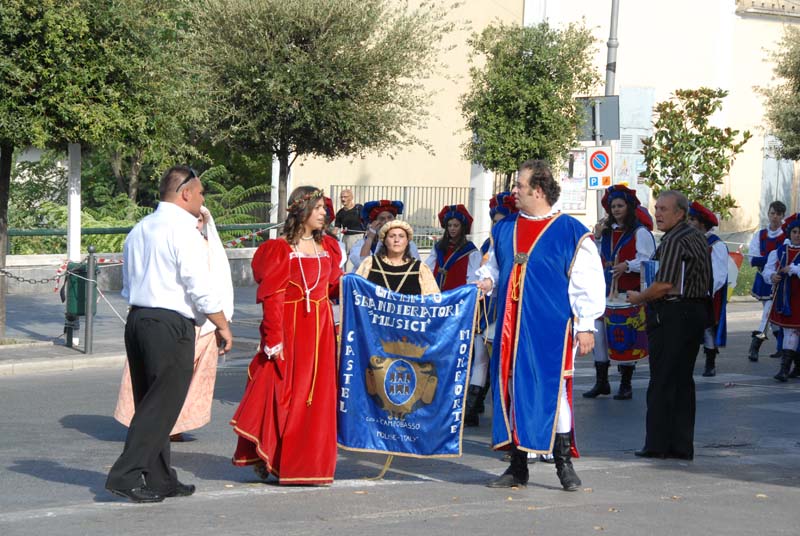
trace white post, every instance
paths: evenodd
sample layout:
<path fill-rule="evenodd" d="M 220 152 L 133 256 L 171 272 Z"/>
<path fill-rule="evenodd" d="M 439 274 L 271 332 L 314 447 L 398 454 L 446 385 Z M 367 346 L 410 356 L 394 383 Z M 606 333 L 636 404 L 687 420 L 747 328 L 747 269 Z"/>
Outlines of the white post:
<path fill-rule="evenodd" d="M 489 217 L 489 202 L 494 193 L 493 191 L 494 175 L 479 164 L 474 164 L 471 166 L 470 179 L 470 186 L 474 193 L 473 218 L 472 231 L 471 233 L 473 242 L 476 246 L 480 247 L 489 235 L 491 228 L 491 221 Z"/>
<path fill-rule="evenodd" d="M 278 219 L 279 189 L 278 190 L 280 165 L 277 156 L 273 154 L 271 174 L 270 207 L 269 218 L 269 223 L 277 223 Z M 270 238 L 273 239 L 277 237 L 277 230 L 273 229 L 269 233 Z"/>
<path fill-rule="evenodd" d="M 69 261 L 76 262 L 81 260 L 81 145 L 77 143 L 68 143 L 68 211 L 67 234 L 67 254 Z"/>

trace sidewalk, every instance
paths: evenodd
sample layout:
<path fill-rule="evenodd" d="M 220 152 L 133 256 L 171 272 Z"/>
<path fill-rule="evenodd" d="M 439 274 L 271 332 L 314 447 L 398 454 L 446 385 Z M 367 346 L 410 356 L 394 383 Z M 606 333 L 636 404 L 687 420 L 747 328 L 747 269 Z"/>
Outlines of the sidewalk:
<path fill-rule="evenodd" d="M 6 338 L 25 342 L 21 344 L 0 345 L 0 376 L 65 371 L 90 367 L 122 367 L 125 360 L 124 333 L 124 324 L 117 313 L 124 319 L 127 314 L 127 303 L 117 293 L 105 293 L 108 303 L 101 298 L 93 324 L 93 352 L 89 354 L 84 353 L 85 331 L 85 317 L 81 317 L 80 329 L 72 334 L 78 341 L 74 348 L 66 348 L 64 334 L 64 307 L 57 292 L 38 295 L 10 295 L 6 297 L 7 320 Z M 255 287 L 234 288 L 236 306 L 232 328 L 234 339 L 234 349 L 222 359 L 251 359 L 258 343 L 258 328 L 261 318 L 260 308 L 255 302 Z"/>

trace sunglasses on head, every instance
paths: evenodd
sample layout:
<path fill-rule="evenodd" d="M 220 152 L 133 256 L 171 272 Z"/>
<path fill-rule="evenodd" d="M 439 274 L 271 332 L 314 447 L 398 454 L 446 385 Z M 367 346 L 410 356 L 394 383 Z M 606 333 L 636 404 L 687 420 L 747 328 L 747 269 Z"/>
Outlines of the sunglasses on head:
<path fill-rule="evenodd" d="M 190 181 L 195 178 L 199 178 L 196 172 L 191 168 L 189 168 L 189 173 L 185 179 L 179 184 L 175 191 L 176 193 L 185 185 Z"/>

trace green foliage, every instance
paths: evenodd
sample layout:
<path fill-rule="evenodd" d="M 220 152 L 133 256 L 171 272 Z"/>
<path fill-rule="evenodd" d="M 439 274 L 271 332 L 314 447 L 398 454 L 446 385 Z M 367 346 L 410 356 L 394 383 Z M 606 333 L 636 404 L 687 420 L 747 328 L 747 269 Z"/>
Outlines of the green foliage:
<path fill-rule="evenodd" d="M 595 39 L 583 25 L 571 24 L 563 30 L 552 28 L 546 22 L 530 27 L 500 24 L 487 27 L 481 34 L 473 35 L 469 42 L 473 49 L 473 63 L 479 58 L 485 59 L 485 66 L 474 65 L 470 70 L 472 82 L 470 90 L 461 100 L 462 111 L 473 138 L 464 145 L 465 155 L 470 161 L 478 163 L 493 171 L 508 174 L 513 173 L 523 161 L 532 158 L 545 159 L 556 166 L 575 143 L 582 116 L 575 97 L 589 92 L 599 80 L 593 61 Z"/>
<path fill-rule="evenodd" d="M 223 166 L 216 166 L 203 173 L 201 178 L 206 189 L 205 204 L 214 218 L 216 225 L 241 224 L 264 222 L 268 213 L 270 205 L 267 201 L 270 191 L 270 187 L 264 183 L 248 187 L 237 184 L 229 188 L 224 185 L 231 182 L 231 173 Z M 245 234 L 241 231 L 225 231 L 220 233 L 223 242 L 235 239 Z"/>
<path fill-rule="evenodd" d="M 775 62 L 774 71 L 775 77 L 780 80 L 779 84 L 769 88 L 762 88 L 761 92 L 766 98 L 766 118 L 772 130 L 772 134 L 783 144 L 778 150 L 778 157 L 796 160 L 800 159 L 800 29 L 786 24 L 783 37 L 779 44 L 778 49 L 770 54 L 770 59 Z"/>
<path fill-rule="evenodd" d="M 199 34 L 193 45 L 193 61 L 203 82 L 197 88 L 208 98 L 213 142 L 231 144 L 243 151 L 277 155 L 281 163 L 280 211 L 286 206 L 285 185 L 290 155 L 314 155 L 332 158 L 371 151 L 388 152 L 399 146 L 425 143 L 413 133 L 427 123 L 430 95 L 421 82 L 437 71 L 443 38 L 454 26 L 448 19 L 448 10 L 436 1 L 424 0 L 411 9 L 406 2 L 380 0 L 199 0 L 195 24 Z"/>
<path fill-rule="evenodd" d="M 752 137 L 749 132 L 713 126 L 710 122 L 711 116 L 722 108 L 722 99 L 729 93 L 725 90 L 702 87 L 696 90 L 676 90 L 672 99 L 657 104 L 655 110 L 654 135 L 642 141 L 646 169 L 642 174 L 656 197 L 663 191 L 672 189 L 680 191 L 693 201 L 697 201 L 726 219 L 730 214 L 730 209 L 737 207 L 730 194 L 720 195 L 718 188 L 723 185 L 736 156 L 742 151 L 743 145 Z"/>

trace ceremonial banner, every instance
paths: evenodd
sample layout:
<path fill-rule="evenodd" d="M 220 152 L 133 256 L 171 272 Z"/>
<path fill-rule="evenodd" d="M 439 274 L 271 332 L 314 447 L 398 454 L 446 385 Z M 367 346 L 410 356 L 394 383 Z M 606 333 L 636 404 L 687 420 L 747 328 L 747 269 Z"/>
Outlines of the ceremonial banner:
<path fill-rule="evenodd" d="M 339 358 L 338 445 L 349 450 L 372 451 L 398 455 L 443 457 L 460 456 L 463 418 L 477 301 L 477 287 L 466 285 L 441 294 L 422 296 L 396 293 L 349 273 L 341 280 L 341 342 Z"/>

